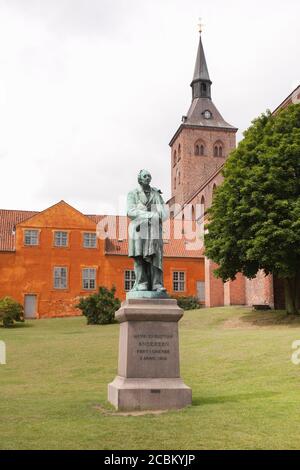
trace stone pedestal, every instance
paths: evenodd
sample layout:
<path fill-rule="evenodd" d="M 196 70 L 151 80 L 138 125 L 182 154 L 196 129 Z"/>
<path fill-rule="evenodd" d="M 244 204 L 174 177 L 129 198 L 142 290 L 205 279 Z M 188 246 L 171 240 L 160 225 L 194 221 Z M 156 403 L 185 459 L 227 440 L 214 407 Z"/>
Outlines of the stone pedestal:
<path fill-rule="evenodd" d="M 108 386 L 108 400 L 119 410 L 147 410 L 181 408 L 191 404 L 192 392 L 190 388 L 185 385 L 180 377 L 179 362 L 178 321 L 183 315 L 183 311 L 178 306 L 176 300 L 172 299 L 127 299 L 116 313 L 116 317 L 120 323 L 118 376 Z"/>

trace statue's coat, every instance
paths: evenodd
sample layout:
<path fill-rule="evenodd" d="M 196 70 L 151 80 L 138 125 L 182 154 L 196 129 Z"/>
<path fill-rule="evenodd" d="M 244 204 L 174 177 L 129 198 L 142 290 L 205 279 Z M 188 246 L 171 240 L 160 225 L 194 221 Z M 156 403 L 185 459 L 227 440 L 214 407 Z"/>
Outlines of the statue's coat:
<path fill-rule="evenodd" d="M 146 261 L 153 263 L 153 265 L 162 270 L 163 247 L 162 230 L 162 222 L 168 218 L 168 212 L 161 195 L 161 191 L 155 188 L 151 187 L 150 195 L 148 200 L 142 188 L 137 188 L 127 194 L 127 214 L 131 221 L 129 225 L 129 244 L 128 257 L 135 257 L 141 256 Z M 158 213 L 160 217 L 160 224 L 155 224 L 151 223 L 151 218 L 154 213 Z"/>

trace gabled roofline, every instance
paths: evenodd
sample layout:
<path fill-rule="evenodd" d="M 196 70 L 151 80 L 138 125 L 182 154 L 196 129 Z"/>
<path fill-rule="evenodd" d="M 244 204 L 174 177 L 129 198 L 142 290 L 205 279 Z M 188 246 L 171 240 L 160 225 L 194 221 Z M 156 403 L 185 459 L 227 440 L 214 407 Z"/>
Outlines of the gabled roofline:
<path fill-rule="evenodd" d="M 26 221 L 27 222 L 32 219 L 44 213 L 50 209 L 62 203 L 64 203 L 64 204 L 72 209 L 82 216 L 86 218 L 91 222 L 95 224 L 95 226 L 97 225 L 95 221 L 86 215 L 81 212 L 77 209 L 69 204 L 65 201 L 64 200 L 60 200 L 60 201 L 50 206 L 34 215 L 27 218 L 16 224 L 16 226 L 21 224 Z"/>
<path fill-rule="evenodd" d="M 295 92 L 299 89 L 299 93 L 300 91 L 300 85 L 299 85 L 282 101 L 275 109 L 274 111 L 273 109 L 272 115 L 277 113 L 276 112 L 285 104 L 283 103 L 286 103 L 290 99 Z"/>

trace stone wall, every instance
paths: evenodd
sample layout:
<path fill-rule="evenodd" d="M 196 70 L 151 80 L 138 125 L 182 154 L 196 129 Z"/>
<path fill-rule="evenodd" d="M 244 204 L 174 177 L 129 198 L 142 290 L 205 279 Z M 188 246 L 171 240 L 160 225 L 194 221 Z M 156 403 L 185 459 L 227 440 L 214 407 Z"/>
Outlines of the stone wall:
<path fill-rule="evenodd" d="M 249 305 L 261 304 L 262 305 L 268 305 L 272 308 L 274 308 L 273 280 L 273 278 L 271 275 L 265 276 L 265 274 L 262 270 L 257 273 L 256 278 L 250 280 L 246 278 L 246 304 Z"/>

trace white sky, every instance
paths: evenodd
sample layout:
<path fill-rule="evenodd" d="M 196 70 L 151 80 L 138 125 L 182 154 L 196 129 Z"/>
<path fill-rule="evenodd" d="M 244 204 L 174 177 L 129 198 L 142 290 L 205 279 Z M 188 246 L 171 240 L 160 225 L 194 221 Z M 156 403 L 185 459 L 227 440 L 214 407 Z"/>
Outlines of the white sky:
<path fill-rule="evenodd" d="M 85 213 L 123 213 L 126 194 L 137 185 L 136 176 L 141 168 L 147 167 L 153 175 L 152 185 L 162 189 L 166 200 L 170 195 L 170 152 L 168 144 L 179 125 L 191 102 L 191 83 L 198 44 L 197 17 L 202 16 L 204 24 L 203 42 L 212 85 L 212 99 L 225 119 L 243 131 L 252 119 L 268 108 L 273 109 L 300 83 L 299 38 L 300 0 L 253 0 L 249 1 L 229 0 L 0 0 L 0 208 L 42 210 L 62 199 Z"/>

